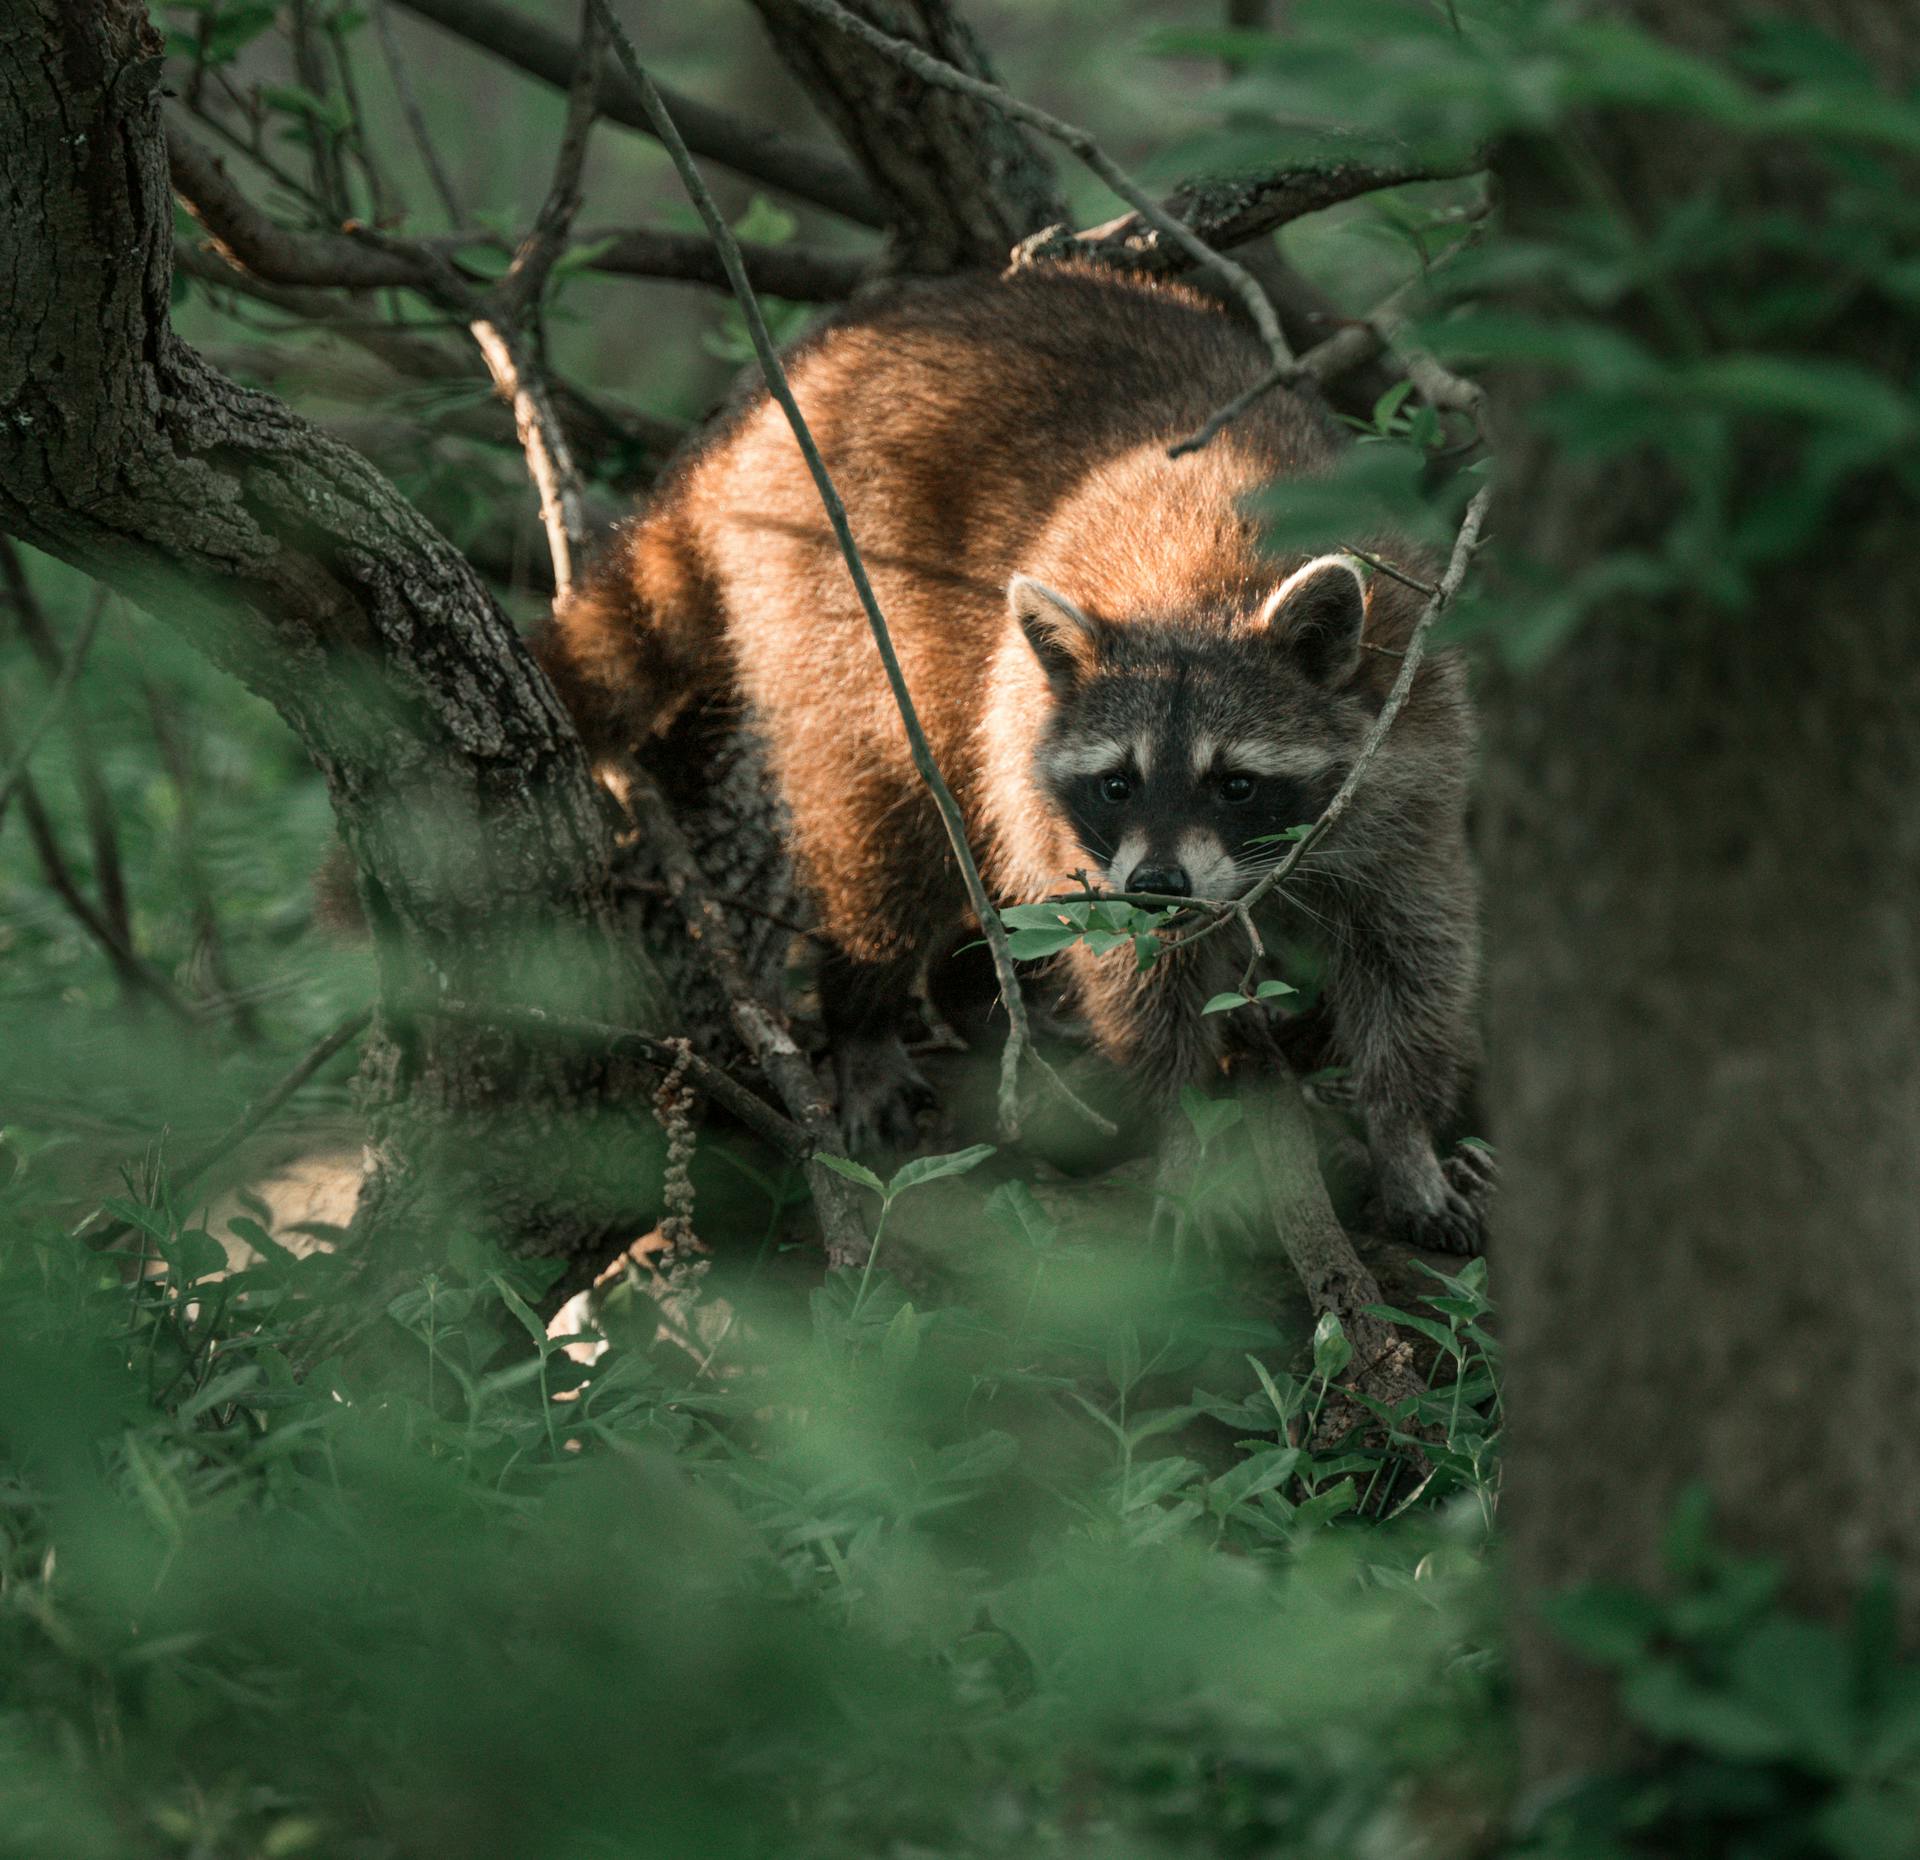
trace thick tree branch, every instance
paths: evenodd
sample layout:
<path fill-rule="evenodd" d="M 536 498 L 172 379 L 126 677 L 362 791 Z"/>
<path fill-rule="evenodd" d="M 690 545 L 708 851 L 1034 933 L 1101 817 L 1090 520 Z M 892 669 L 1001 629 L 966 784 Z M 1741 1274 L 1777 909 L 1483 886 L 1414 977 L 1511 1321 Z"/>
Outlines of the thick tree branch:
<path fill-rule="evenodd" d="M 775 47 L 883 197 L 890 234 L 889 262 L 902 271 L 935 274 L 973 266 L 1000 267 L 1016 243 L 1064 217 L 1065 207 L 1050 167 L 1022 126 L 983 96 L 931 81 L 883 47 L 903 44 L 944 70 L 987 80 L 992 73 L 983 49 L 951 0 L 860 0 L 859 24 L 875 36 L 866 41 L 802 0 L 752 0 Z"/>
<path fill-rule="evenodd" d="M 398 324 L 338 317 L 339 302 L 320 289 L 272 284 L 201 247 L 182 245 L 175 250 L 175 269 L 213 288 L 234 290 L 296 318 L 326 325 L 330 334 L 359 348 L 401 376 L 448 383 L 478 380 L 479 374 L 472 352 Z M 548 388 L 571 449 L 584 468 L 618 489 L 636 489 L 686 435 L 679 424 L 629 408 L 613 409 L 562 378 L 549 375 Z M 437 411 L 432 423 L 447 430 L 488 444 L 518 444 L 514 426 L 506 410 L 482 404 Z M 277 373 L 288 367 L 288 356 L 263 354 L 259 364 Z"/>
<path fill-rule="evenodd" d="M 670 90 L 669 106 L 693 151 L 779 192 L 823 207 L 859 223 L 877 227 L 886 224 L 885 209 L 872 187 L 854 168 L 832 154 Z M 400 6 L 557 88 L 568 88 L 576 69 L 576 47 L 570 40 L 500 0 L 396 0 Z M 609 120 L 650 135 L 655 133 L 632 86 L 620 72 L 604 72 L 597 98 L 599 113 Z"/>
<path fill-rule="evenodd" d="M 1478 151 L 1453 163 L 1423 159 L 1338 161 L 1260 175 L 1198 178 L 1182 184 L 1159 205 L 1159 214 L 1184 226 L 1208 246 L 1229 247 L 1260 237 L 1307 215 L 1387 188 L 1462 177 L 1484 168 L 1485 156 Z M 1135 211 L 1098 226 L 1058 238 L 1035 255 L 1043 257 L 1073 256 L 1135 270 L 1155 272 L 1189 270 L 1197 262 L 1189 249 L 1170 235 L 1160 221 Z"/>
<path fill-rule="evenodd" d="M 582 231 L 580 247 L 593 251 L 586 268 L 605 274 L 698 284 L 724 290 L 728 288 L 725 271 L 707 238 L 646 229 L 630 230 L 605 228 Z M 872 261 L 860 255 L 828 252 L 807 247 L 741 242 L 742 259 L 757 292 L 797 302 L 838 302 L 850 296 L 873 272 Z"/>

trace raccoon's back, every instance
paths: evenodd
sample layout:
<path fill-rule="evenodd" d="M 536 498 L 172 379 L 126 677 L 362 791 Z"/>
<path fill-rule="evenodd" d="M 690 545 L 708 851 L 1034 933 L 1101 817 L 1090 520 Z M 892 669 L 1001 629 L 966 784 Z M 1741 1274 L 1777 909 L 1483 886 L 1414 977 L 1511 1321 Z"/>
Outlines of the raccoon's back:
<path fill-rule="evenodd" d="M 1102 559 L 1122 579 L 1140 552 L 1198 560 L 1210 550 L 1244 554 L 1234 492 L 1262 477 L 1323 469 L 1338 443 L 1322 418 L 1293 396 L 1271 395 L 1202 455 L 1166 462 L 1164 449 L 1260 376 L 1268 362 L 1258 342 L 1210 302 L 1181 287 L 1071 266 L 903 290 L 822 330 L 790 358 L 792 387 L 840 492 L 938 757 L 965 784 L 985 657 L 1006 632 L 1005 586 L 1015 571 L 1046 573 L 1041 543 Z M 676 538 L 675 561 L 695 553 L 744 696 L 786 715 L 829 694 L 841 743 L 862 748 L 901 738 L 879 666 L 816 492 L 781 412 L 763 398 L 743 411 L 666 486 L 649 527 Z M 1078 506 L 1103 533 L 1081 536 L 1060 522 Z M 1132 534 L 1110 534 L 1125 511 Z"/>

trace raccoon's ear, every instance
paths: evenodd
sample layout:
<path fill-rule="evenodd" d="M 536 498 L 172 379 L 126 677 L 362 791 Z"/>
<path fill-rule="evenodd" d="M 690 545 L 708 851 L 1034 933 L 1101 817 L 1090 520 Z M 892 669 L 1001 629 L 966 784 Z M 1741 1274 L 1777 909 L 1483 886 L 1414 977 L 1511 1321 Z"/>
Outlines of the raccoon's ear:
<path fill-rule="evenodd" d="M 1367 590 L 1351 557 L 1328 554 L 1308 562 L 1287 578 L 1264 603 L 1258 622 L 1293 653 L 1310 675 L 1326 685 L 1343 684 L 1359 667 Z"/>
<path fill-rule="evenodd" d="M 1061 594 L 1027 575 L 1015 573 L 1008 585 L 1008 604 L 1057 693 L 1063 693 L 1091 674 L 1097 656 L 1099 637 L 1097 625 Z"/>

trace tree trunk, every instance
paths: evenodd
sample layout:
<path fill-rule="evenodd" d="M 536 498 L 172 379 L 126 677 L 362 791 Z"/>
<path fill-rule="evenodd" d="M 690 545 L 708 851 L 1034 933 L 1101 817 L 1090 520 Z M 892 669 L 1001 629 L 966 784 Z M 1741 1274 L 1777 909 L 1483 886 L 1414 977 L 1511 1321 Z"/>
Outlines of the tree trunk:
<path fill-rule="evenodd" d="M 1839 505 L 1817 554 L 1771 575 L 1737 616 L 1694 596 L 1609 602 L 1545 665 L 1501 680 L 1487 707 L 1492 1108 L 1505 1163 L 1494 1259 L 1511 1351 L 1506 1499 L 1523 1724 L 1535 1773 L 1556 1773 L 1618 1756 L 1624 1741 L 1607 1682 L 1560 1651 L 1534 1612 L 1540 1596 L 1591 1579 L 1658 1585 L 1660 1536 L 1682 1491 L 1702 1481 L 1726 1543 L 1783 1559 L 1796 1602 L 1834 1619 L 1877 1557 L 1920 1584 L 1920 777 L 1920 569 L 1905 501 L 1888 485 Z M 1657 549 L 1673 514 L 1660 469 L 1580 462 L 1524 436 L 1507 451 L 1502 543 L 1544 564 L 1555 587 L 1616 551 Z M 1590 146 L 1644 224 L 1716 181 L 1729 213 L 1805 209 L 1818 179 L 1777 145 L 1727 140 L 1693 120 L 1652 116 L 1590 125 Z M 1920 17 L 1892 0 L 1797 10 L 1909 76 L 1920 57 Z M 1909 382 L 1920 354 L 1913 327 L 1868 307 L 1822 339 Z M 1641 20 L 1696 47 L 1725 45 L 1740 8 L 1645 0 Z M 1506 165 L 1517 231 L 1542 232 L 1556 206 L 1545 164 L 1519 154 Z"/>
<path fill-rule="evenodd" d="M 568 719 L 472 569 L 362 459 L 267 397 L 227 382 L 173 335 L 168 323 L 172 205 L 159 119 L 160 43 L 135 0 L 26 0 L 0 16 L 0 143 L 9 153 L 0 199 L 0 274 L 7 286 L 0 360 L 0 528 L 105 580 L 171 624 L 279 709 L 324 772 L 381 949 L 386 1050 L 375 1073 L 373 1215 L 410 1211 L 427 1179 L 466 1185 L 455 1219 L 536 1234 L 555 1252 L 588 1247 L 599 1220 L 562 1167 L 540 1167 L 561 1125 L 620 1085 L 606 1070 L 407 1009 L 441 997 L 553 1005 L 618 1020 L 644 1006 L 643 978 L 617 936 L 607 815 Z"/>

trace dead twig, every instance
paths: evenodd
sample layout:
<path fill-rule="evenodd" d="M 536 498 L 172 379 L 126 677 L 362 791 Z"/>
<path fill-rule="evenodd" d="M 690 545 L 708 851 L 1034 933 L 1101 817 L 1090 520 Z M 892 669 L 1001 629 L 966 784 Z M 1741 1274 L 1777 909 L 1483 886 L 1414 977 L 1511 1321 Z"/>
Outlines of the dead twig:
<path fill-rule="evenodd" d="M 82 929 L 99 945 L 129 995 L 153 997 L 184 1025 L 196 1025 L 199 1018 L 166 974 L 123 941 L 86 897 L 65 858 L 31 775 L 22 769 L 17 792 L 28 834 L 48 885 Z"/>
<path fill-rule="evenodd" d="M 714 242 L 744 315 L 768 391 L 784 412 L 813 479 L 874 638 L 902 721 L 916 768 L 934 800 L 991 954 L 1011 1027 L 999 1084 L 999 1123 L 1011 1139 L 1020 1125 L 1019 1075 L 1026 1059 L 1090 1122 L 1111 1132 L 1111 1124 L 1079 1100 L 1033 1048 L 1031 1026 L 1005 935 L 969 847 L 958 804 L 937 767 L 840 498 L 789 385 L 732 234 L 709 193 L 670 114 L 606 0 L 588 0 L 600 15 L 617 55 Z M 952 69 L 929 59 L 940 71 Z"/>
<path fill-rule="evenodd" d="M 541 296 L 566 243 L 581 203 L 584 162 L 597 110 L 602 34 L 591 0 L 582 5 L 578 56 L 568 98 L 567 115 L 550 185 L 534 222 L 503 278 L 478 302 L 469 326 L 497 385 L 513 407 L 518 437 L 537 491 L 552 564 L 556 602 L 570 594 L 576 565 L 584 561 L 588 532 L 584 509 L 584 486 L 538 362 L 521 333 L 537 313 Z"/>
<path fill-rule="evenodd" d="M 1309 382 L 1321 388 L 1392 349 L 1418 391 L 1435 407 L 1470 414 L 1477 428 L 1484 408 L 1484 396 L 1477 384 L 1449 372 L 1409 337 L 1408 305 L 1435 273 L 1471 241 L 1470 235 L 1385 297 L 1364 316 L 1353 320 L 1305 352 L 1291 366 L 1274 368 L 1210 417 L 1195 433 L 1168 449 L 1176 458 L 1203 448 L 1252 405 L 1277 388 Z"/>

